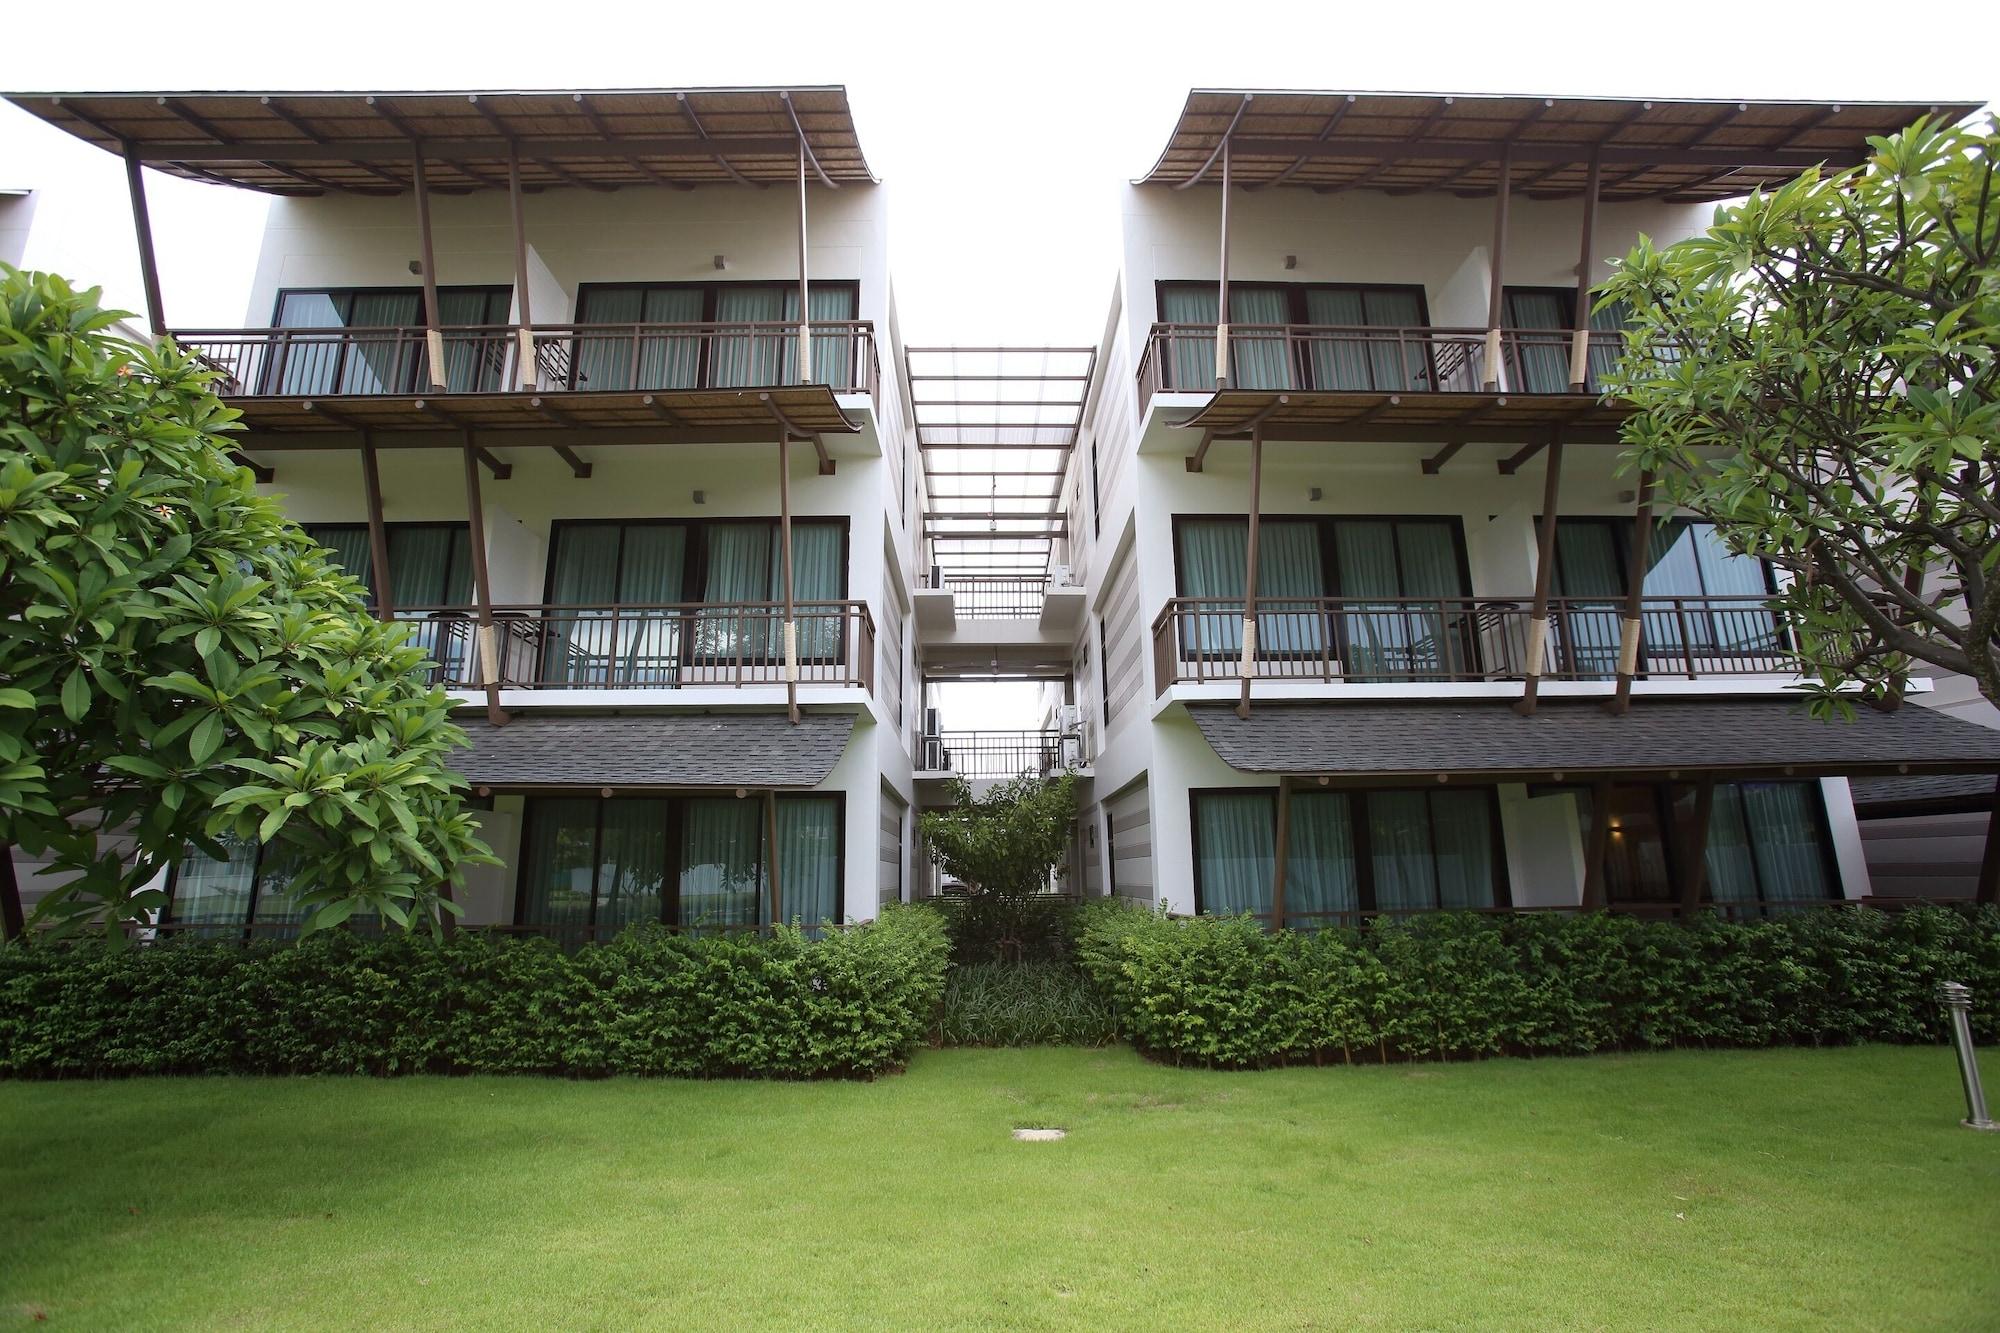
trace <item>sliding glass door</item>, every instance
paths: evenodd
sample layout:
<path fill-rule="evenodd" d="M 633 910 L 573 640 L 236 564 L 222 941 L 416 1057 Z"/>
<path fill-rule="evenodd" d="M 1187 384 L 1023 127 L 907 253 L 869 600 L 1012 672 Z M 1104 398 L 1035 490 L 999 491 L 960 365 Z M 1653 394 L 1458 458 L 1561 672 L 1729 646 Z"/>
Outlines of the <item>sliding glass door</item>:
<path fill-rule="evenodd" d="M 1424 290 L 1414 286 L 1341 286 L 1313 284 L 1232 283 L 1228 292 L 1232 387 L 1243 389 L 1395 390 L 1439 388 L 1437 363 L 1427 338 Z M 1215 283 L 1162 282 L 1158 289 L 1160 320 L 1165 323 L 1190 327 L 1177 331 L 1164 351 L 1168 389 L 1205 392 L 1214 386 L 1215 346 L 1211 330 L 1218 322 L 1218 291 Z"/>
<path fill-rule="evenodd" d="M 1767 567 L 1759 559 L 1729 551 L 1713 524 L 1681 518 L 1657 519 L 1649 534 L 1647 564 L 1642 574 L 1642 671 L 1670 674 L 1738 667 L 1781 669 L 1789 649 L 1780 621 L 1762 602 L 1774 590 Z M 1559 619 L 1564 649 L 1571 655 L 1566 667 L 1587 678 L 1607 677 L 1616 671 L 1619 620 L 1630 583 L 1631 519 L 1563 518 L 1558 521 L 1554 588 L 1569 604 Z"/>
<path fill-rule="evenodd" d="M 686 565 L 688 529 L 683 523 L 629 522 L 625 523 L 561 523 L 554 528 L 552 545 L 548 620 L 539 679 L 550 684 L 641 685 L 671 684 L 678 679 Z"/>

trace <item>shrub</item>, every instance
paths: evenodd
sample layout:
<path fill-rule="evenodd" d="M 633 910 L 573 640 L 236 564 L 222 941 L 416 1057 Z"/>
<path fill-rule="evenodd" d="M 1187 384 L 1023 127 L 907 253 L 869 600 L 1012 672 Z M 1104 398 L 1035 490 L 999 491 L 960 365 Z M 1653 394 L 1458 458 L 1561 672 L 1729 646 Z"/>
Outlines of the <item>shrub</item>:
<path fill-rule="evenodd" d="M 1118 1037 L 1116 1014 L 1108 997 L 1075 967 L 1063 962 L 955 966 L 948 977 L 934 1035 L 939 1046 L 1105 1045 Z"/>
<path fill-rule="evenodd" d="M 1052 895 L 1010 897 L 994 894 L 975 894 L 964 897 L 933 899 L 949 930 L 953 961 L 967 966 L 1004 962 L 1046 962 L 1070 958 L 1078 906 L 1074 899 Z"/>
<path fill-rule="evenodd" d="M 891 908 L 875 923 L 813 939 L 787 928 L 768 936 L 690 937 L 642 927 L 607 945 L 564 954 L 549 943 L 464 932 L 441 944 L 419 936 L 366 939 L 336 930 L 291 946 L 186 940 L 121 951 L 49 945 L 0 949 L 0 1077 L 92 1077 L 155 1073 L 466 1073 L 808 1077 L 872 1075 L 898 1067 L 929 1030 L 943 989 L 948 943 L 935 913 Z"/>
<path fill-rule="evenodd" d="M 1143 1050 L 1173 1061 L 1223 1067 L 1259 1067 L 1298 1061 L 1436 1059 L 1673 1047 L 1938 1041 L 1946 1033 L 1934 989 L 1942 979 L 1962 980 L 1976 992 L 1975 1034 L 1982 1041 L 2000 1040 L 2000 909 L 1811 910 L 1766 921 L 1677 923 L 1607 915 L 1444 913 L 1310 934 L 1265 931 L 1251 918 L 1174 919 L 1134 908 L 1094 904 L 1078 914 L 1076 960 L 1116 1006 L 1120 1031 Z"/>

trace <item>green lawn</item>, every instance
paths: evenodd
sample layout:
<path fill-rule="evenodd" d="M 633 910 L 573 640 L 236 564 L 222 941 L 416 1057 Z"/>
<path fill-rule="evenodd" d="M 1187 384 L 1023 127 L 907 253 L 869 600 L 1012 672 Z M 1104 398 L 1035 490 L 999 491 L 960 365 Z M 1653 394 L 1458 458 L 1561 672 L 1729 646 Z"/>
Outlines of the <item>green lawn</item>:
<path fill-rule="evenodd" d="M 906 1075 L 871 1084 L 227 1079 L 0 1086 L 0 1321 L 87 1328 L 1148 1327 L 1879 1327 L 1976 1328 L 2000 1321 L 2000 1137 L 1962 1130 L 1956 1073 L 1943 1049 L 1859 1048 L 1221 1074 L 1163 1069 L 1122 1049 L 925 1052 Z M 1063 1143 L 1014 1143 L 1007 1131 L 1018 1125 L 1068 1128 Z"/>

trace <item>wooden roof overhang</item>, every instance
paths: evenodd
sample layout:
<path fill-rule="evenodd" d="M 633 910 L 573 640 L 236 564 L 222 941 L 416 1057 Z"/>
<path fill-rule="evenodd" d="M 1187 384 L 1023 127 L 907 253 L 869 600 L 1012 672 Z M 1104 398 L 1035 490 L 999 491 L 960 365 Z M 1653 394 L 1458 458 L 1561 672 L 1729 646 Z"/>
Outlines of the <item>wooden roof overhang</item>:
<path fill-rule="evenodd" d="M 1338 442 L 1544 445 L 1558 435 L 1566 442 L 1613 444 L 1630 409 L 1589 394 L 1534 394 L 1343 391 L 1328 392 L 1220 390 L 1194 414 L 1170 425 L 1190 432 L 1191 454 L 1202 448 L 1196 441 L 1240 437 L 1259 427 L 1266 440 Z"/>
<path fill-rule="evenodd" d="M 233 447 L 263 452 L 356 448 L 365 441 L 379 448 L 544 447 L 693 443 L 771 443 L 781 429 L 791 438 L 818 441 L 824 436 L 859 433 L 861 426 L 842 411 L 833 392 L 822 384 L 763 389 L 543 394 L 351 395 L 316 398 L 247 398 L 230 400 L 240 413 L 241 432 L 230 437 Z"/>
<path fill-rule="evenodd" d="M 1922 116 L 1958 120 L 1980 109 L 1980 102 L 1841 102 L 1701 100 L 1196 89 L 1190 93 L 1166 147 L 1140 184 L 1190 185 L 1220 182 L 1214 166 L 1226 136 L 1230 143 L 1232 183 L 1255 190 L 1281 184 L 1330 192 L 1364 188 L 1395 194 L 1441 192 L 1472 198 L 1495 193 L 1503 158 L 1514 162 L 1514 192 L 1536 198 L 1569 198 L 1586 192 L 1593 157 L 1601 166 L 1600 200 L 1716 201 L 1781 183 L 1814 166 L 1845 168 L 1865 160 L 1868 136 L 1891 134 Z"/>
<path fill-rule="evenodd" d="M 428 188 L 441 194 L 508 189 L 510 152 L 518 152 L 523 190 L 562 186 L 611 191 L 626 186 L 769 185 L 795 182 L 801 141 L 820 182 L 873 184 L 843 86 L 820 87 L 480 92 L 238 92 L 9 94 L 7 99 L 51 124 L 112 153 L 185 178 L 282 195 L 395 195 L 411 188 L 416 153 L 429 163 Z"/>

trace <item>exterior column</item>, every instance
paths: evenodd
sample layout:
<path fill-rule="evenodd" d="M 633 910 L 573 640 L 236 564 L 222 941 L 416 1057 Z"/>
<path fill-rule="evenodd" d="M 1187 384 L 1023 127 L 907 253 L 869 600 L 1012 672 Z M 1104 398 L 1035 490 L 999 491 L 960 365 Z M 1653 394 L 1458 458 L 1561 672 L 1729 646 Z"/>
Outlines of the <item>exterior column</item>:
<path fill-rule="evenodd" d="M 1231 150 L 1229 137 L 1225 136 L 1222 146 L 1220 249 L 1215 377 L 1216 389 L 1222 390 L 1230 387 L 1231 377 L 1230 371 L 1231 361 L 1229 345 L 1229 281 Z"/>
<path fill-rule="evenodd" d="M 1561 434 L 1556 434 L 1548 445 L 1540 528 L 1538 532 L 1537 559 L 1533 606 L 1525 641 L 1523 693 L 1512 707 L 1521 716 L 1531 716 L 1536 708 L 1539 680 L 1544 670 L 1550 614 L 1549 602 L 1555 556 L 1556 527 L 1563 452 Z"/>
<path fill-rule="evenodd" d="M 801 719 L 797 699 L 798 649 L 794 602 L 794 570 L 789 475 L 789 431 L 781 426 L 778 444 L 781 512 L 780 533 L 783 588 L 783 627 L 784 671 L 789 719 L 794 725 Z"/>
<path fill-rule="evenodd" d="M 444 342 L 440 328 L 430 200 L 425 162 L 420 145 L 413 156 L 413 186 L 416 199 L 425 308 L 426 364 L 429 383 L 433 392 L 446 390 Z"/>
<path fill-rule="evenodd" d="M 129 196 L 132 210 L 148 321 L 155 339 L 165 334 L 163 306 L 153 237 L 140 160 L 136 148 L 127 144 L 123 152 Z"/>
<path fill-rule="evenodd" d="M 1598 153 L 1593 152 L 1589 165 L 1587 185 L 1584 197 L 1576 296 L 1574 311 L 1569 386 L 1571 393 L 1581 394 L 1588 391 L 1589 368 L 1591 287 L 1594 227 L 1601 181 L 1601 164 Z"/>
<path fill-rule="evenodd" d="M 1702 776 L 1696 790 L 1696 802 L 1692 825 L 1688 832 L 1684 859 L 1680 913 L 1683 918 L 1691 919 L 1698 913 L 1706 872 L 1705 858 L 1709 840 L 1715 783 L 1713 774 Z"/>
<path fill-rule="evenodd" d="M 1636 672 L 1643 622 L 1643 585 L 1650 547 L 1653 477 L 1651 471 L 1642 471 L 1639 479 L 1638 502 L 1628 565 L 1629 584 L 1621 626 L 1616 692 L 1605 707 L 1614 714 L 1622 714 L 1629 710 L 1632 683 Z"/>
<path fill-rule="evenodd" d="M 1272 908 L 1272 930 L 1282 929 L 1285 921 L 1285 892 L 1288 866 L 1291 817 L 1292 785 L 1290 778 L 1280 776 L 1276 812 L 1275 860 Z"/>
<path fill-rule="evenodd" d="M 499 683 L 501 676 L 498 639 L 492 609 L 492 597 L 487 556 L 478 460 L 469 430 L 463 436 L 463 456 L 468 509 L 469 539 L 477 614 L 477 657 L 481 682 L 485 693 L 488 722 L 495 726 L 504 726 L 510 719 L 499 703 Z"/>
<path fill-rule="evenodd" d="M 1996 779 L 1996 788 L 1989 812 L 1989 820 L 1981 866 L 1976 884 L 1975 901 L 1981 904 L 2000 904 L 2000 779 Z"/>
<path fill-rule="evenodd" d="M 798 164 L 798 323 L 797 332 L 798 352 L 797 382 L 803 384 L 812 383 L 809 301 L 807 224 L 807 152 L 804 140 L 800 139 L 797 152 Z"/>
<path fill-rule="evenodd" d="M 1491 260 L 1489 304 L 1485 351 L 1484 390 L 1495 393 L 1500 388 L 1503 350 L 1501 331 L 1504 313 L 1504 260 L 1507 243 L 1511 185 L 1512 143 L 1503 149 L 1497 185 Z"/>
<path fill-rule="evenodd" d="M 1250 712 L 1251 683 L 1255 672 L 1257 644 L 1256 602 L 1257 598 L 1261 495 L 1262 426 L 1252 427 L 1251 444 L 1251 466 L 1246 568 L 1246 589 L 1239 670 L 1241 685 L 1237 716 L 1247 719 Z"/>
<path fill-rule="evenodd" d="M 526 253 L 524 213 L 518 146 L 510 141 L 508 160 L 509 197 L 514 250 L 515 288 L 518 316 L 514 382 L 517 390 L 532 390 L 537 387 L 538 368 L 533 337 L 529 280 Z"/>
<path fill-rule="evenodd" d="M 360 449 L 367 516 L 372 582 L 378 620 L 388 621 L 394 619 L 391 572 L 383 510 L 383 501 L 377 451 L 370 432 L 364 430 Z"/>
<path fill-rule="evenodd" d="M 1580 906 L 1585 910 L 1602 910 L 1606 905 L 1604 863 L 1608 849 L 1612 784 L 1608 781 L 1599 781 L 1592 787 L 1592 823 L 1585 850 L 1586 866 Z"/>

